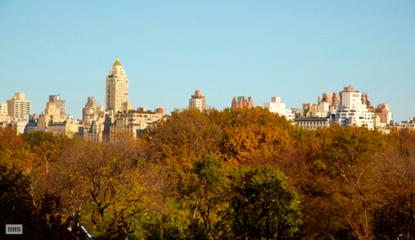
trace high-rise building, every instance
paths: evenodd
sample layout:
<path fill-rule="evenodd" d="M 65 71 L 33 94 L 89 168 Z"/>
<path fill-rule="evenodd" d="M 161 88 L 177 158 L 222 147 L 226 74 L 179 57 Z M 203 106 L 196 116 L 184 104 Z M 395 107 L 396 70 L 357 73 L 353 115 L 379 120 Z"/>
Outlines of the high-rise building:
<path fill-rule="evenodd" d="M 253 108 L 253 98 L 250 96 L 247 97 L 243 96 L 239 96 L 237 97 L 233 97 L 231 107 L 233 109 L 241 109 L 246 108 L 248 109 Z"/>
<path fill-rule="evenodd" d="M 296 114 L 299 115 L 296 117 L 312 117 L 325 118 L 330 116 L 336 112 L 340 100 L 336 94 L 336 93 L 325 92 L 321 95 L 323 96 L 318 96 L 317 100 L 317 104 L 309 103 L 304 103 L 301 110 L 300 114 Z"/>
<path fill-rule="evenodd" d="M 335 110 L 336 110 L 338 106 L 340 103 L 340 99 L 339 95 L 337 95 L 334 91 L 332 98 L 332 104 L 331 102 L 332 106 L 332 109 Z"/>
<path fill-rule="evenodd" d="M 64 135 L 70 138 L 71 138 L 76 135 L 79 134 L 79 130 L 81 126 L 78 120 L 74 119 L 70 117 L 64 121 L 50 122 L 48 123 L 46 131 L 51 133 L 54 135 Z"/>
<path fill-rule="evenodd" d="M 353 88 L 352 86 L 344 87 L 344 90 L 340 92 L 340 105 L 337 110 L 336 115 L 336 122 L 341 125 L 348 126 L 355 126 L 359 127 L 364 126 L 370 129 L 374 129 L 374 125 L 373 116 L 372 112 L 368 112 L 367 103 L 364 103 L 361 93 Z"/>
<path fill-rule="evenodd" d="M 83 108 L 82 115 L 82 125 L 80 129 L 80 135 L 83 139 L 94 142 L 98 142 L 102 141 L 103 135 L 105 117 L 105 113 L 103 109 L 97 102 L 94 97 L 88 97 L 87 102 Z"/>
<path fill-rule="evenodd" d="M 322 94 L 322 102 L 327 102 L 332 103 L 333 101 L 333 94 L 328 92 L 326 92 Z"/>
<path fill-rule="evenodd" d="M 334 92 L 333 93 L 327 92 L 326 92 L 322 94 L 321 102 L 319 102 L 318 107 L 320 112 L 335 112 L 335 110 L 336 110 L 340 100 L 338 95 Z M 327 105 L 329 109 L 327 111 Z M 324 104 L 321 104 L 322 103 Z"/>
<path fill-rule="evenodd" d="M 0 103 L 0 123 L 6 122 L 6 123 L 10 121 L 11 121 L 11 117 L 9 116 L 8 111 L 7 103 Z"/>
<path fill-rule="evenodd" d="M 280 114 L 278 115 L 283 116 L 288 120 L 294 120 L 294 114 L 293 114 L 291 109 L 287 109 L 286 106 L 286 104 L 282 102 L 280 97 L 276 97 L 275 96 L 271 97 L 271 102 L 267 103 L 264 104 L 264 107 L 268 109 L 270 112 Z"/>
<path fill-rule="evenodd" d="M 0 115 L 8 115 L 8 112 L 7 103 L 0 103 Z"/>
<path fill-rule="evenodd" d="M 340 93 L 340 107 L 344 110 L 359 110 L 366 109 L 366 104 L 363 103 L 362 98 L 363 100 L 361 93 L 351 86 L 346 86 Z"/>
<path fill-rule="evenodd" d="M 104 112 L 102 108 L 96 101 L 94 97 L 88 97 L 87 100 L 87 102 L 83 108 L 82 117 L 83 122 L 89 124 L 90 124 L 94 121 L 96 121 L 101 118 L 102 120 L 104 117 Z"/>
<path fill-rule="evenodd" d="M 65 108 L 65 101 L 60 98 L 60 95 L 50 95 L 49 97 L 49 101 L 46 103 L 45 114 L 56 120 L 63 119 L 67 118 L 66 117 Z"/>
<path fill-rule="evenodd" d="M 124 69 L 121 64 L 119 59 L 116 59 L 106 79 L 106 110 L 113 110 L 115 113 L 129 110 L 124 108 L 129 106 L 128 101 L 128 79 Z"/>
<path fill-rule="evenodd" d="M 362 96 L 362 103 L 366 105 L 369 110 L 371 108 L 371 104 L 369 98 L 368 93 L 363 93 Z"/>
<path fill-rule="evenodd" d="M 20 92 L 18 92 L 9 100 L 7 100 L 7 105 L 9 117 L 10 115 L 13 120 L 21 120 L 23 119 L 28 121 L 29 117 L 31 109 L 31 102 L 26 100 L 25 98 L 25 94 Z"/>
<path fill-rule="evenodd" d="M 158 112 L 150 111 L 142 109 L 137 109 L 137 110 L 120 113 L 120 112 L 115 115 L 112 123 L 108 127 L 108 140 L 111 142 L 115 142 L 122 139 L 124 137 L 129 136 L 134 138 L 142 134 L 146 128 L 159 122 L 163 119 L 163 115 L 160 111 Z"/>
<path fill-rule="evenodd" d="M 37 115 L 33 115 L 28 124 L 26 125 L 25 132 L 38 131 L 43 131 L 51 133 L 54 135 L 64 135 L 71 138 L 79 133 L 80 124 L 79 120 L 74 119 L 72 116 L 66 114 L 65 109 L 65 100 L 61 99 L 60 95 L 50 95 L 47 103 L 45 109 L 44 114 Z"/>
<path fill-rule="evenodd" d="M 380 104 L 376 107 L 375 112 L 376 115 L 379 116 L 379 120 L 381 125 L 387 125 L 391 124 L 392 120 L 392 113 L 388 103 L 383 103 L 381 104 Z"/>
<path fill-rule="evenodd" d="M 196 109 L 202 112 L 206 109 L 206 101 L 205 97 L 200 90 L 195 90 L 194 96 L 193 94 L 189 100 L 189 109 Z"/>

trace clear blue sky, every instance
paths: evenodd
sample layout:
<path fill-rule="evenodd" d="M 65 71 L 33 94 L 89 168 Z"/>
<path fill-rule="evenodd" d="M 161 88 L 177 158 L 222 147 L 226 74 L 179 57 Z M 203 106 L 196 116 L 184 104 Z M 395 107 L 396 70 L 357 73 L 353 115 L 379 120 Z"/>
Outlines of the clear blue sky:
<path fill-rule="evenodd" d="M 325 91 L 339 91 L 346 85 L 353 85 L 362 92 L 368 92 L 372 103 L 388 102 L 392 108 L 395 120 L 404 120 L 415 114 L 415 0 L 358 0 L 336 1 L 329 0 L 277 1 L 218 0 L 204 1 L 58 1 L 0 0 L 0 101 L 4 102 L 16 91 L 23 91 L 33 103 L 33 112 L 43 112 L 48 95 L 60 93 L 67 103 L 67 112 L 79 117 L 88 96 L 94 96 L 104 106 L 105 78 L 116 57 L 120 58 L 129 78 L 130 100 L 135 107 L 141 106 L 150 109 L 163 106 L 168 110 L 187 107 L 188 99 L 195 89 L 201 89 L 206 96 L 208 105 L 218 108 L 229 107 L 233 95 L 252 95 L 256 105 L 262 105 L 273 95 L 280 96 L 289 107 L 296 107 L 305 102 L 315 102 L 318 95 Z"/>

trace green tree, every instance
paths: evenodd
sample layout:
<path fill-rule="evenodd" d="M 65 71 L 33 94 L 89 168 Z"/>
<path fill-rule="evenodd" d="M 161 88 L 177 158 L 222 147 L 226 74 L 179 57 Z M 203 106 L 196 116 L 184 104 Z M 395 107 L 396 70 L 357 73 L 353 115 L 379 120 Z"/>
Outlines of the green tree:
<path fill-rule="evenodd" d="M 40 131 L 34 131 L 36 132 L 27 133 L 22 136 L 25 141 L 30 145 L 32 153 L 34 153 L 35 157 L 34 161 L 28 169 L 30 173 L 32 170 L 39 171 L 33 174 L 35 175 L 43 175 L 48 174 L 49 170 L 49 165 L 56 161 L 60 153 L 62 148 L 65 143 L 66 138 L 63 136 L 55 136 L 51 133 Z"/>
<path fill-rule="evenodd" d="M 192 231 L 199 226 L 199 217 L 202 221 L 202 228 L 205 236 L 209 239 L 218 239 L 222 233 L 221 222 L 220 211 L 227 208 L 226 195 L 229 185 L 228 173 L 222 159 L 215 155 L 207 155 L 193 163 L 193 169 L 188 173 L 184 172 L 180 175 L 182 176 L 178 186 L 179 190 L 179 196 L 184 205 L 188 205 L 191 210 L 191 224 Z"/>
<path fill-rule="evenodd" d="M 24 228 L 24 232 L 26 235 L 33 234 L 33 239 L 41 239 L 41 233 L 36 233 L 36 231 L 42 232 L 43 231 L 36 215 L 36 210 L 33 204 L 32 197 L 29 191 L 30 182 L 28 177 L 23 174 L 21 170 L 17 170 L 15 166 L 11 167 L 3 163 L 0 163 L 0 224 L 3 228 L 0 234 L 1 237 L 4 233 L 4 225 L 14 223 L 23 224 Z"/>
<path fill-rule="evenodd" d="M 301 215 L 298 206 L 298 197 L 294 190 L 289 186 L 287 178 L 281 173 L 266 165 L 260 165 L 260 166 L 248 169 L 244 168 L 238 171 L 232 182 L 231 194 L 230 201 L 231 211 L 230 215 L 233 219 L 233 230 L 237 239 L 290 239 L 294 238 L 298 232 L 301 221 Z"/>

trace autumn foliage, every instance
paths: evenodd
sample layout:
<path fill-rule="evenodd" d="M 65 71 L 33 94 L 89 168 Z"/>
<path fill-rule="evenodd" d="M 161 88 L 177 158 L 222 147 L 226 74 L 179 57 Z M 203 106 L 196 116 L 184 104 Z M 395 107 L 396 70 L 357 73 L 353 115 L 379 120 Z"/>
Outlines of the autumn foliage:
<path fill-rule="evenodd" d="M 115 143 L 90 143 L 77 138 L 70 139 L 41 132 L 36 132 L 19 136 L 9 129 L 0 129 L 0 226 L 9 223 L 23 223 L 27 239 L 88 239 L 85 229 L 96 239 L 415 239 L 415 134 L 407 131 L 393 131 L 387 135 L 362 128 L 346 128 L 334 127 L 313 131 L 298 128 L 281 117 L 261 108 L 247 110 L 233 110 L 183 111 L 173 112 L 169 118 L 150 128 L 138 139 L 123 138 Z"/>

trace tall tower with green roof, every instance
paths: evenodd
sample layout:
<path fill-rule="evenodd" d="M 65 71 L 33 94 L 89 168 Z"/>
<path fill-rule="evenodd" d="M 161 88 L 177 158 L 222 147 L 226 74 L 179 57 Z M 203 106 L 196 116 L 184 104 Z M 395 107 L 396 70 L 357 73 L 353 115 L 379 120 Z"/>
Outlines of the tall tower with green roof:
<path fill-rule="evenodd" d="M 117 112 L 123 111 L 123 104 L 128 104 L 128 78 L 122 65 L 119 59 L 117 58 L 114 63 L 106 79 L 106 110 L 112 110 L 116 113 Z"/>

